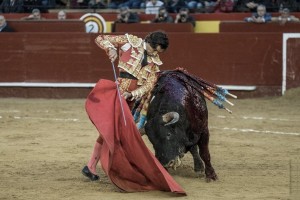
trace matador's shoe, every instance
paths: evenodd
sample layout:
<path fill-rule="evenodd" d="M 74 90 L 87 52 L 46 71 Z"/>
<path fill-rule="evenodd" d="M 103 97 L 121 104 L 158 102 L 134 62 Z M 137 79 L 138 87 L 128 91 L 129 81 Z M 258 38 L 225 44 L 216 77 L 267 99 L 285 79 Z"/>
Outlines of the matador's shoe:
<path fill-rule="evenodd" d="M 82 174 L 87 177 L 92 181 L 94 181 L 99 180 L 99 176 L 92 173 L 86 165 L 82 170 Z"/>

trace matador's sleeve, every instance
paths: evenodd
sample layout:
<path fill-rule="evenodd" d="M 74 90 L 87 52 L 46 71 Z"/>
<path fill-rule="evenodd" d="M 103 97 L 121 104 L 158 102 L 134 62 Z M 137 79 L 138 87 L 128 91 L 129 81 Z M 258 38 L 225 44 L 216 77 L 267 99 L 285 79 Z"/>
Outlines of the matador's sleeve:
<path fill-rule="evenodd" d="M 124 35 L 100 35 L 95 39 L 95 43 L 101 48 L 107 52 L 108 52 L 109 48 L 113 48 L 117 49 L 118 46 L 127 43 L 128 41 L 127 37 Z"/>
<path fill-rule="evenodd" d="M 131 91 L 131 93 L 134 99 L 137 99 L 141 97 L 150 92 L 153 88 L 157 80 L 157 72 L 152 72 L 154 73 L 150 73 L 145 83 L 141 86 L 135 90 Z"/>

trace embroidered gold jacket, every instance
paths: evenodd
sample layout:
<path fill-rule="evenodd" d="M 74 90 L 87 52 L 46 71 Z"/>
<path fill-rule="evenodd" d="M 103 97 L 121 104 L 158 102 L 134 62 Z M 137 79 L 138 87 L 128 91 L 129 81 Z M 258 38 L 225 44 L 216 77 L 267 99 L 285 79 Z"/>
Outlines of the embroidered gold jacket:
<path fill-rule="evenodd" d="M 139 87 L 135 90 L 131 92 L 134 98 L 138 98 L 149 92 L 153 87 L 156 80 L 156 75 L 159 70 L 159 66 L 163 64 L 158 55 L 156 56 L 147 56 L 148 64 L 142 68 L 141 64 L 144 54 L 144 43 L 143 39 L 133 35 L 126 34 L 124 35 L 99 35 L 95 40 L 96 44 L 103 49 L 108 53 L 109 48 L 115 48 L 115 49 L 119 48 L 119 61 L 118 66 L 120 69 L 120 71 L 125 71 L 132 75 L 138 79 L 137 84 Z"/>

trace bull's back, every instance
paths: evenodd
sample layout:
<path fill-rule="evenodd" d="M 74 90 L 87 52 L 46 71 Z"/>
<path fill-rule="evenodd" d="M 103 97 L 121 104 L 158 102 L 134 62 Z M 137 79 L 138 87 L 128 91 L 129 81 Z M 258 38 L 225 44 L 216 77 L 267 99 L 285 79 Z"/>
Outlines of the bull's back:
<path fill-rule="evenodd" d="M 185 91 L 182 85 L 177 81 L 172 79 L 168 77 L 160 77 L 152 91 L 152 100 L 149 105 L 148 110 L 148 116 L 151 118 L 155 116 L 157 114 L 161 114 L 173 111 L 178 110 L 179 106 L 183 108 L 184 103 L 182 100 Z"/>
<path fill-rule="evenodd" d="M 160 113 L 172 112 L 174 109 L 179 112 L 179 114 L 185 115 L 187 119 L 190 123 L 190 128 L 195 132 L 199 131 L 207 126 L 207 108 L 205 100 L 203 95 L 192 87 L 188 80 L 189 80 L 184 73 L 177 72 L 172 71 L 163 73 L 158 80 L 153 91 L 154 98 L 149 107 L 149 114 L 154 115 L 158 111 L 158 107 Z M 173 76 L 168 73 L 180 73 Z M 182 79 L 175 78 L 179 76 Z"/>

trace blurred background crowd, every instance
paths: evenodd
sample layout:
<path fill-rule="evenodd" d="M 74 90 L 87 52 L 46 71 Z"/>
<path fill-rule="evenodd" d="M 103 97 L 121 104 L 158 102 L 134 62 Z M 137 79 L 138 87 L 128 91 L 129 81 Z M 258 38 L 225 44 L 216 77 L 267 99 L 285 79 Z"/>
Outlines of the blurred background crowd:
<path fill-rule="evenodd" d="M 51 9 L 119 9 L 123 7 L 127 7 L 130 9 L 137 9 L 141 10 L 147 14 L 157 14 L 160 7 L 164 7 L 168 13 L 179 13 L 181 8 L 188 8 L 190 13 L 216 13 L 220 12 L 224 13 L 233 12 L 256 12 L 257 6 L 261 4 L 266 6 L 267 12 L 280 12 L 283 8 L 288 8 L 290 12 L 300 12 L 300 0 L 0 0 L 0 13 L 32 13 L 33 9 L 39 9 L 41 13 L 46 13 Z"/>

